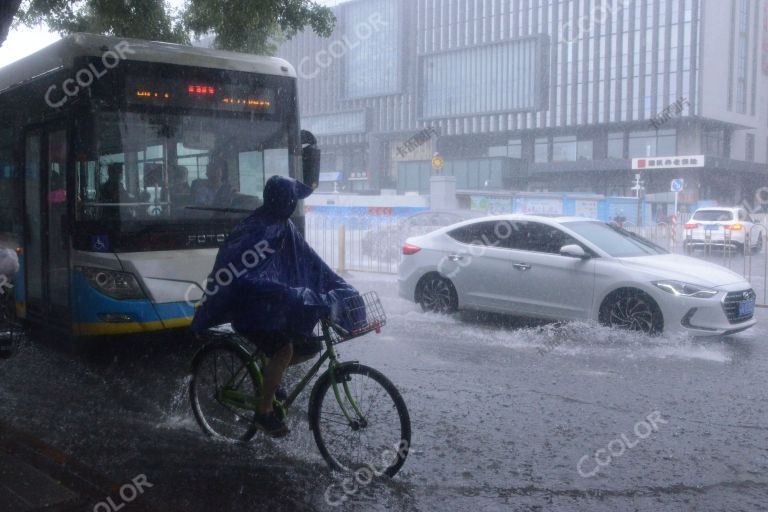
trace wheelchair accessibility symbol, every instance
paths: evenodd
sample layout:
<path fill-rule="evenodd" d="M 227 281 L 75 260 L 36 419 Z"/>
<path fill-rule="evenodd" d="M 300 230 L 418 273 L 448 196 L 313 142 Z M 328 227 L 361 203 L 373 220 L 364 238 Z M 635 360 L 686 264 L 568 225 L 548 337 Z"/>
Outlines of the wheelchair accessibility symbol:
<path fill-rule="evenodd" d="M 91 247 L 92 251 L 97 252 L 109 252 L 109 241 L 108 237 L 104 235 L 99 236 L 92 236 L 91 243 Z"/>

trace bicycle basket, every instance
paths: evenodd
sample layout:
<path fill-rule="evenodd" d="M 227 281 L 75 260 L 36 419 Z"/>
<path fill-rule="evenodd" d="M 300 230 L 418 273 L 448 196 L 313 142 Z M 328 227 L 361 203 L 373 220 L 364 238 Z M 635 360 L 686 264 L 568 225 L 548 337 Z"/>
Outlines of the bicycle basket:
<path fill-rule="evenodd" d="M 386 315 L 380 300 L 376 292 L 373 291 L 345 299 L 338 324 L 347 332 L 339 333 L 339 338 L 336 342 L 345 341 L 368 333 L 373 331 L 380 332 L 381 328 L 386 324 Z"/>

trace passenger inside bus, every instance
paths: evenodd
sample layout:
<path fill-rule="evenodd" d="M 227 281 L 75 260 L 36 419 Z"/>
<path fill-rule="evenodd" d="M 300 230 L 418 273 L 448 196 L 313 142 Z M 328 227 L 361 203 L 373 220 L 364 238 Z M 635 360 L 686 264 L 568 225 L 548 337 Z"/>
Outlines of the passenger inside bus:
<path fill-rule="evenodd" d="M 131 202 L 133 199 L 126 189 L 122 182 L 123 172 L 123 163 L 110 163 L 107 169 L 108 173 L 108 177 L 107 181 L 103 183 L 99 189 L 99 201 L 102 203 L 108 203 L 115 204 Z M 122 208 L 106 206 L 102 208 L 102 217 L 104 221 L 112 223 L 119 223 L 121 220 L 121 215 L 130 216 L 130 210 L 126 210 Z"/>
<path fill-rule="evenodd" d="M 170 167 L 169 178 L 169 195 L 171 206 L 181 212 L 185 212 L 184 208 L 188 206 L 192 203 L 192 194 L 188 179 L 189 172 L 187 167 L 178 165 Z"/>
<path fill-rule="evenodd" d="M 194 204 L 197 206 L 214 207 L 226 207 L 230 205 L 234 196 L 234 190 L 226 178 L 226 166 L 223 160 L 212 158 L 207 167 L 206 174 L 207 180 L 197 179 L 192 183 L 191 190 Z"/>
<path fill-rule="evenodd" d="M 64 177 L 62 176 L 60 172 L 51 170 L 50 179 L 50 191 L 48 195 L 48 200 L 50 204 L 61 204 L 66 202 L 66 185 Z"/>
<path fill-rule="evenodd" d="M 178 196 L 191 195 L 191 188 L 188 181 L 189 170 L 184 166 L 171 167 L 171 173 L 169 177 L 170 182 L 169 187 L 171 196 Z"/>
<path fill-rule="evenodd" d="M 123 172 L 123 163 L 110 163 L 108 166 L 108 178 L 106 182 L 102 184 L 99 190 L 99 200 L 104 203 L 115 203 L 128 202 L 131 198 L 122 182 Z"/>

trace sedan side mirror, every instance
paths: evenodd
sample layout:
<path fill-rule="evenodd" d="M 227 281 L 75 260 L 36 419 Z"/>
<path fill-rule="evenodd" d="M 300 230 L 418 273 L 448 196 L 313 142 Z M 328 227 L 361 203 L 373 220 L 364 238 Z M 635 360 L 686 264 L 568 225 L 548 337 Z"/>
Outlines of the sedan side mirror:
<path fill-rule="evenodd" d="M 564 245 L 560 250 L 560 255 L 568 257 L 576 258 L 581 259 L 588 259 L 590 256 L 586 253 L 582 247 L 576 244 Z"/>
<path fill-rule="evenodd" d="M 301 130 L 302 156 L 303 182 L 307 185 L 314 189 L 318 187 L 320 175 L 321 150 L 317 146 L 317 142 L 315 137 L 310 131 Z"/>

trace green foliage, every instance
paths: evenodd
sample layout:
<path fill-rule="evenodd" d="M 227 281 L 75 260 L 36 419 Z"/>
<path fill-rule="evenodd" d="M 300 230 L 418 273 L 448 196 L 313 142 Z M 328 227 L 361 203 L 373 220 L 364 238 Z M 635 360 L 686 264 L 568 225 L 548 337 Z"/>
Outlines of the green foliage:
<path fill-rule="evenodd" d="M 331 10 L 312 1 L 302 0 L 195 0 L 187 3 L 183 17 L 185 26 L 198 36 L 210 33 L 216 34 L 215 44 L 218 48 L 253 53 L 271 53 L 275 50 L 276 37 L 291 37 L 308 25 L 317 33 L 325 38 L 331 35 L 335 22 L 335 18 Z"/>
<path fill-rule="evenodd" d="M 213 35 L 216 48 L 251 53 L 273 53 L 278 41 L 291 37 L 308 26 L 321 36 L 329 37 L 333 30 L 335 18 L 331 10 L 310 0 L 187 0 L 181 11 L 173 10 L 165 0 L 24 0 L 16 14 L 16 23 L 27 25 L 43 23 L 58 33 L 86 32 L 186 44 L 190 43 L 190 33 L 197 37 Z M 0 20 L 0 28 L 4 20 Z"/>

